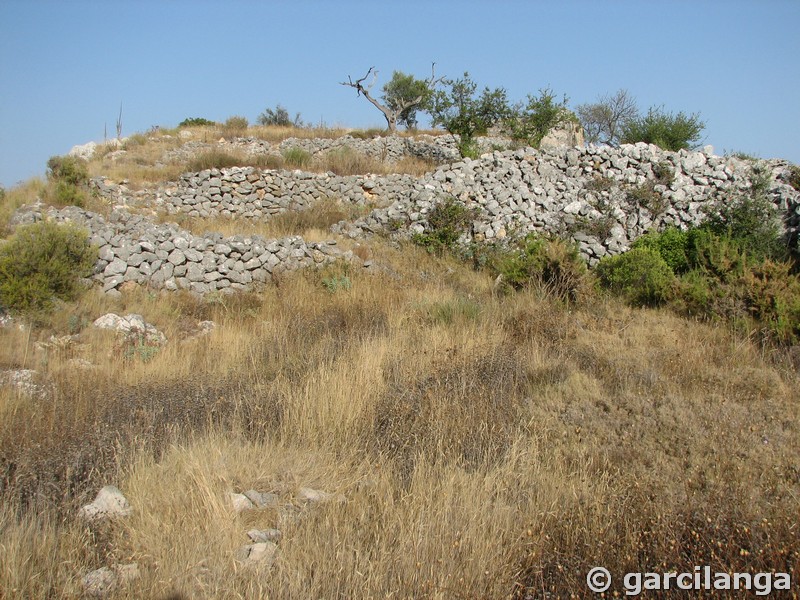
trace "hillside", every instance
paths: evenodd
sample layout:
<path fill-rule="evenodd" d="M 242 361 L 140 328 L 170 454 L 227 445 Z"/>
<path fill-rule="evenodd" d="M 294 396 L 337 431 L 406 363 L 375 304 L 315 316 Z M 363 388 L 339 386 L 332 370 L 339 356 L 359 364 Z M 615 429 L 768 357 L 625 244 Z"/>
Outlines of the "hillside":
<path fill-rule="evenodd" d="M 632 591 L 624 573 L 689 572 L 707 564 L 713 573 L 751 573 L 751 589 L 794 598 L 800 578 L 800 436 L 795 278 L 776 261 L 755 264 L 751 249 L 709 258 L 736 262 L 736 275 L 712 284 L 708 313 L 687 302 L 688 276 L 669 273 L 669 301 L 632 303 L 600 287 L 603 259 L 624 255 L 652 230 L 692 230 L 733 200 L 759 198 L 776 213 L 789 253 L 797 252 L 800 208 L 795 165 L 699 152 L 668 152 L 643 144 L 618 148 L 514 148 L 501 138 L 482 138 L 483 156 L 460 160 L 451 137 L 438 135 L 382 137 L 373 133 L 261 127 L 237 133 L 199 127 L 148 132 L 119 143 L 75 149 L 87 157 L 87 183 L 61 189 L 55 177 L 7 190 L 0 213 L 8 242 L 29 223 L 70 222 L 82 227 L 92 245 L 92 270 L 76 300 L 58 301 L 50 311 L 4 317 L 0 334 L 0 596 L 9 598 L 106 596 L 116 598 L 300 598 L 309 597 L 520 598 L 595 597 L 585 582 L 590 568 L 603 565 L 615 578 L 609 594 Z M 106 485 L 119 489 L 121 514 L 111 517 L 89 506 Z M 736 597 L 735 591 L 674 589 L 660 597 Z"/>

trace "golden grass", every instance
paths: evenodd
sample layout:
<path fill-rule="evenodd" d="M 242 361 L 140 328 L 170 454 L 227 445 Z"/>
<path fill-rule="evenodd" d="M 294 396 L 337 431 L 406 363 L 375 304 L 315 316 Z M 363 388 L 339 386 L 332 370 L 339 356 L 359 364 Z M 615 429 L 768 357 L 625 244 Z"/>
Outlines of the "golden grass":
<path fill-rule="evenodd" d="M 365 207 L 341 203 L 333 199 L 325 199 L 317 202 L 312 206 L 301 211 L 289 211 L 277 214 L 266 220 L 240 219 L 221 217 L 189 217 L 182 214 L 159 216 L 162 220 L 174 222 L 195 235 L 202 235 L 208 232 L 217 232 L 225 236 L 242 235 L 259 235 L 268 239 L 299 235 L 308 241 L 318 241 L 329 240 L 333 237 L 329 230 L 331 226 L 343 220 L 352 220 L 366 213 L 369 209 Z"/>
<path fill-rule="evenodd" d="M 695 323 L 662 311 L 633 309 L 599 297 L 569 308 L 535 290 L 497 296 L 490 279 L 449 257 L 433 257 L 416 246 L 391 247 L 376 240 L 354 247 L 355 254 L 375 261 L 372 269 L 341 265 L 285 276 L 261 292 L 204 298 L 129 288 L 116 300 L 91 291 L 31 328 L 0 328 L 0 369 L 35 368 L 49 395 L 38 397 L 0 387 L 0 598 L 81 597 L 80 577 L 93 568 L 137 562 L 143 575 L 115 598 L 261 598 L 339 597 L 468 598 L 585 597 L 587 568 L 601 564 L 613 572 L 691 570 L 698 564 L 724 571 L 789 571 L 799 580 L 800 434 L 796 375 L 759 348 L 724 328 Z M 265 223 L 218 219 L 183 219 L 190 231 L 329 239 L 328 226 L 356 214 L 334 202 L 321 202 L 305 212 L 282 214 Z M 154 166 L 163 152 L 184 143 L 166 130 L 129 139 L 126 156 L 113 165 L 100 155 L 89 168 L 143 186 L 174 177 L 187 165 Z M 114 335 L 88 326 L 106 312 L 138 313 L 165 333 L 170 343 L 158 350 L 123 343 Z M 76 511 L 108 483 L 120 486 L 135 509 L 129 520 L 90 528 L 76 521 Z M 282 529 L 278 555 L 272 569 L 244 567 L 234 556 L 252 527 Z M 279 495 L 280 507 L 233 515 L 227 494 L 253 488 Z M 3 225 L 16 207 L 48 193 L 45 181 L 33 180 L 7 191 L 0 215 Z M 390 168 L 345 152 L 315 162 L 319 170 L 365 171 Z M 276 142 L 291 136 L 321 137 L 344 132 L 252 127 L 246 133 Z M 330 502 L 307 506 L 296 498 L 300 486 L 333 493 Z M 221 133 L 216 128 L 195 128 L 193 140 L 215 141 Z M 193 339 L 198 320 L 215 320 L 213 333 Z M 350 287 L 331 292 L 326 280 L 348 279 Z M 53 344 L 51 336 L 80 335 L 72 343 Z"/>
<path fill-rule="evenodd" d="M 118 597 L 387 597 L 523 597 L 527 594 L 584 595 L 587 568 L 600 563 L 615 573 L 689 568 L 701 563 L 727 571 L 797 571 L 800 443 L 795 374 L 781 370 L 754 346 L 722 329 L 687 321 L 661 311 L 635 310 L 602 299 L 571 310 L 532 291 L 496 297 L 489 279 L 448 258 L 434 258 L 414 246 L 394 249 L 375 243 L 368 254 L 391 269 L 373 274 L 340 267 L 286 277 L 258 294 L 207 297 L 130 291 L 114 301 L 92 293 L 31 334 L 11 328 L 0 331 L 0 361 L 4 368 L 30 366 L 49 376 L 58 391 L 53 399 L 33 399 L 5 390 L 0 398 L 1 546 L 10 559 L 0 570 L 0 588 L 7 597 L 78 596 L 78 577 L 93 567 L 137 561 L 143 575 Z M 108 310 L 139 313 L 167 334 L 170 344 L 147 361 L 126 353 L 111 334 L 84 329 L 77 348 L 36 352 L 34 343 L 79 327 Z M 134 516 L 113 527 L 88 531 L 75 524 L 75 511 L 107 483 L 119 485 L 134 506 Z M 233 555 L 252 528 L 280 527 L 284 535 L 272 570 L 244 567 Z M 281 507 L 234 515 L 227 494 L 253 488 L 279 495 Z M 295 497 L 300 486 L 321 489 L 344 499 L 307 507 Z M 208 337 L 182 342 L 200 319 L 214 319 L 219 325 Z M 352 288 L 330 293 L 321 282 L 329 276 L 350 277 Z M 67 361 L 80 356 L 96 367 L 80 372 Z"/>

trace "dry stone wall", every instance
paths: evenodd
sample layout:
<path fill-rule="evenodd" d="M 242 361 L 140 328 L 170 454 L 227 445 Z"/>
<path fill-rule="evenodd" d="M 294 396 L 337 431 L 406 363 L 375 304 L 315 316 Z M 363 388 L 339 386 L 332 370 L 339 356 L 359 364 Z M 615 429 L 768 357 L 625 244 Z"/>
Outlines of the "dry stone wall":
<path fill-rule="evenodd" d="M 261 171 L 251 167 L 241 168 L 236 167 L 228 169 L 214 169 L 183 175 L 175 186 L 163 190 L 158 199 L 158 204 L 170 214 L 184 214 L 191 217 L 230 217 L 262 219 L 290 210 L 303 210 L 320 201 L 331 200 L 357 205 L 369 205 L 378 202 L 389 204 L 406 194 L 415 181 L 414 177 L 405 175 L 369 176 L 337 176 L 331 173 L 317 174 L 300 171 Z"/>
<path fill-rule="evenodd" d="M 476 217 L 464 242 L 490 242 L 529 232 L 537 232 L 572 237 L 589 263 L 593 264 L 606 255 L 626 251 L 635 239 L 654 228 L 661 229 L 670 225 L 683 228 L 699 224 L 705 217 L 704 209 L 713 203 L 748 193 L 756 176 L 750 162 L 714 156 L 709 148 L 702 152 L 668 152 L 648 144 L 636 144 L 614 149 L 606 147 L 566 148 L 538 151 L 529 148 L 490 153 L 477 160 L 466 159 L 440 168 L 415 183 L 405 196 L 353 223 L 339 223 L 335 231 L 355 237 L 391 230 L 396 237 L 406 237 L 428 230 L 428 215 L 442 198 L 453 197 L 475 211 Z M 762 161 L 760 168 L 765 170 L 769 197 L 779 211 L 790 242 L 798 251 L 797 240 L 800 225 L 800 194 L 785 182 L 788 177 L 788 162 Z"/>
<path fill-rule="evenodd" d="M 180 180 L 156 189 L 133 192 L 103 180 L 93 181 L 96 191 L 117 207 L 108 218 L 73 207 L 58 210 L 33 207 L 19 212 L 16 222 L 48 218 L 76 222 L 88 228 L 99 252 L 94 278 L 111 294 L 127 281 L 171 290 L 186 289 L 199 293 L 249 288 L 267 281 L 281 271 L 328 264 L 338 258 L 352 259 L 352 253 L 341 251 L 334 240 L 314 244 L 296 236 L 273 241 L 256 236 L 193 235 L 174 224 L 161 224 L 118 207 L 147 205 L 167 213 L 203 217 L 267 219 L 286 210 L 304 210 L 318 202 L 340 202 L 374 207 L 365 218 L 335 225 L 331 232 L 355 238 L 380 234 L 404 239 L 429 229 L 428 217 L 436 204 L 451 196 L 473 210 L 474 220 L 462 243 L 490 243 L 536 232 L 572 237 L 590 265 L 607 255 L 623 252 L 643 233 L 671 225 L 685 228 L 702 222 L 706 206 L 750 192 L 756 177 L 765 178 L 767 194 L 778 210 L 792 247 L 799 252 L 800 194 L 788 184 L 789 162 L 777 160 L 752 162 L 714 155 L 709 146 L 700 152 L 668 152 L 646 143 L 612 148 L 595 146 L 536 150 L 530 148 L 490 152 L 475 160 L 459 159 L 419 178 L 403 175 L 341 177 L 337 175 L 235 168 L 184 174 Z"/>
<path fill-rule="evenodd" d="M 227 237 L 214 233 L 196 236 L 174 224 L 158 224 L 145 217 L 115 209 L 107 220 L 98 214 L 75 207 L 68 207 L 58 210 L 39 206 L 28 207 L 17 215 L 17 223 L 33 222 L 47 218 L 59 222 L 71 222 L 86 228 L 90 233 L 92 243 L 98 247 L 98 260 L 95 266 L 93 280 L 99 283 L 106 293 L 117 293 L 120 287 L 127 282 L 146 285 L 158 289 L 174 290 L 185 289 L 201 294 L 216 291 L 245 290 L 269 281 L 279 273 L 305 267 L 320 267 L 339 259 L 352 260 L 352 253 L 338 249 L 335 239 L 325 242 L 307 242 L 297 235 L 280 239 L 265 239 L 259 236 L 238 236 Z"/>

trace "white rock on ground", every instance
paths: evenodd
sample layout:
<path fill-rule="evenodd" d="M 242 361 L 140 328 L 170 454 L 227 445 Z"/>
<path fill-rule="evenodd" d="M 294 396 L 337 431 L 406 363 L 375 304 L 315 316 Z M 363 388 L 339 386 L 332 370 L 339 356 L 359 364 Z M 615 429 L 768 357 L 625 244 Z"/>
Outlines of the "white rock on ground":
<path fill-rule="evenodd" d="M 251 510 L 255 508 L 253 503 L 246 495 L 242 494 L 234 493 L 230 493 L 230 498 L 232 506 L 234 512 L 238 513 L 242 512 L 246 510 Z"/>
<path fill-rule="evenodd" d="M 79 512 L 79 516 L 88 521 L 125 517 L 131 514 L 132 509 L 126 498 L 119 489 L 114 486 L 105 486 L 99 491 L 97 496 L 93 502 L 82 507 Z"/>
<path fill-rule="evenodd" d="M 100 317 L 93 322 L 94 327 L 102 329 L 107 329 L 127 335 L 144 335 L 148 342 L 163 345 L 167 342 L 166 336 L 151 324 L 146 322 L 141 315 L 135 314 L 130 314 L 123 317 L 113 313 L 109 313 Z"/>
<path fill-rule="evenodd" d="M 271 567 L 275 559 L 275 555 L 277 551 L 277 544 L 267 541 L 247 545 L 240 547 L 235 554 L 236 559 L 248 566 L 262 565 L 267 567 Z"/>

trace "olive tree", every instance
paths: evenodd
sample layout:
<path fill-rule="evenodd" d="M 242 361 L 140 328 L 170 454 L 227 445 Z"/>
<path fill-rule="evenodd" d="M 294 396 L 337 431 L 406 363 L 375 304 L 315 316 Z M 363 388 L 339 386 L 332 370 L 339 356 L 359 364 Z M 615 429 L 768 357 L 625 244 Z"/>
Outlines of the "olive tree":
<path fill-rule="evenodd" d="M 377 79 L 378 72 L 373 66 L 369 69 L 365 76 L 354 81 L 349 76 L 347 82 L 341 82 L 341 85 L 354 88 L 359 96 L 363 95 L 370 103 L 380 110 L 386 120 L 389 132 L 395 132 L 398 122 L 412 127 L 416 125 L 416 111 L 429 101 L 435 87 L 443 78 L 435 78 L 435 62 L 432 66 L 430 79 L 422 80 L 395 70 L 391 81 L 383 87 L 382 103 L 372 95 L 372 89 Z"/>
<path fill-rule="evenodd" d="M 491 90 L 487 87 L 478 95 L 477 86 L 466 71 L 461 79 L 448 79 L 443 82 L 445 89 L 436 90 L 431 96 L 427 109 L 431 116 L 433 125 L 442 127 L 454 136 L 458 136 L 458 145 L 461 155 L 474 157 L 477 153 L 475 137 L 484 134 L 492 127 L 507 119 L 511 113 L 505 88 L 497 88 Z"/>
<path fill-rule="evenodd" d="M 552 89 L 541 89 L 538 96 L 528 95 L 526 104 L 520 104 L 513 109 L 507 121 L 507 125 L 513 139 L 521 141 L 534 148 L 538 148 L 543 138 L 552 130 L 562 124 L 575 121 L 576 117 L 567 107 L 568 100 L 565 95 L 558 101 Z"/>

